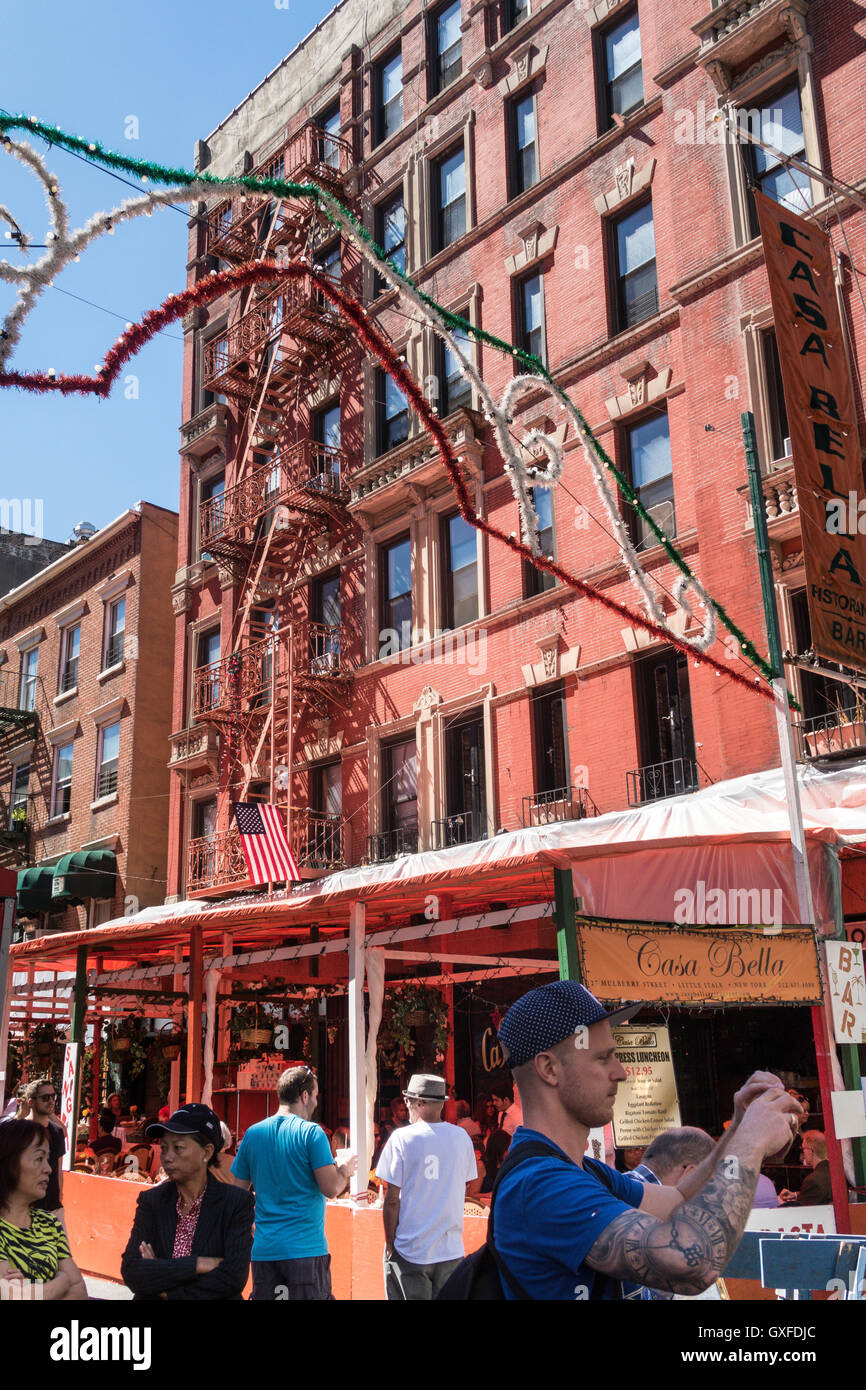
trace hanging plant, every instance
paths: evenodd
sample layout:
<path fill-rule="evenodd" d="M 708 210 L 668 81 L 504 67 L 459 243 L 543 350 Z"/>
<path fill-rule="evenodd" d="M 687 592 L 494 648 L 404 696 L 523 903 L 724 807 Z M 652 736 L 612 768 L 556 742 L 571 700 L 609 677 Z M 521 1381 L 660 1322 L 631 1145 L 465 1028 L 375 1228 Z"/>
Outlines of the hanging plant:
<path fill-rule="evenodd" d="M 143 1046 L 144 1030 L 144 1017 L 140 1014 L 131 1014 L 111 1021 L 103 1032 L 103 1041 L 110 1060 L 117 1062 L 133 1061 L 132 1077 L 142 1072 L 146 1061 L 146 1053 Z"/>
<path fill-rule="evenodd" d="M 230 1026 L 230 1034 L 237 1049 L 243 1052 L 254 1052 L 270 1044 L 273 1037 L 273 1019 L 266 1006 L 255 1001 L 237 1006 L 233 1009 Z"/>
<path fill-rule="evenodd" d="M 158 1050 L 162 1059 L 169 1063 L 179 1058 L 186 1039 L 185 1030 L 171 1021 L 161 1026 L 157 1036 Z"/>
<path fill-rule="evenodd" d="M 36 1025 L 27 1035 L 25 1043 L 25 1055 L 27 1063 L 28 1078 L 32 1079 L 44 1073 L 51 1073 L 59 1070 L 59 1050 L 66 1042 L 66 1031 L 49 1022 L 43 1022 Z"/>
<path fill-rule="evenodd" d="M 432 986 L 418 984 L 386 989 L 381 1023 L 378 1038 L 378 1048 L 384 1063 L 401 1076 L 406 1069 L 407 1060 L 416 1053 L 418 1042 L 414 1029 L 430 1026 L 432 1030 L 432 1046 L 437 1062 L 443 1061 L 450 1037 L 448 1009 L 441 992 Z"/>

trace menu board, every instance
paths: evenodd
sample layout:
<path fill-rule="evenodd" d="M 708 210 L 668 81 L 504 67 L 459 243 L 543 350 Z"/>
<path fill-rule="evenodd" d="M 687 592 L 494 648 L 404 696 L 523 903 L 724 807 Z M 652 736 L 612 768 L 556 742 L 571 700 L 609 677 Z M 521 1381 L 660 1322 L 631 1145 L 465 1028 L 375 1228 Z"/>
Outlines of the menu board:
<path fill-rule="evenodd" d="M 622 1028 L 614 1027 L 613 1033 L 618 1059 L 627 1073 L 627 1079 L 619 1084 L 614 1105 L 613 1124 L 616 1147 L 642 1147 L 648 1145 L 659 1133 L 681 1126 L 679 1103 L 668 1028 L 651 1026 Z"/>

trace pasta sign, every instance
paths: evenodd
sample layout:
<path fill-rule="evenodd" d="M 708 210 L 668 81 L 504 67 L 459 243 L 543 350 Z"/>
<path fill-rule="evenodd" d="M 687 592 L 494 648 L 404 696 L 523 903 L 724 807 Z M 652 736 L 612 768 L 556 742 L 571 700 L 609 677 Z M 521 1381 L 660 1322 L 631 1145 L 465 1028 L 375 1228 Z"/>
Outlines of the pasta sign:
<path fill-rule="evenodd" d="M 833 252 L 828 238 L 819 228 L 757 191 L 755 195 L 772 300 L 801 519 L 812 644 L 817 654 L 831 661 L 866 671 L 866 514 L 857 420 L 835 290 Z"/>

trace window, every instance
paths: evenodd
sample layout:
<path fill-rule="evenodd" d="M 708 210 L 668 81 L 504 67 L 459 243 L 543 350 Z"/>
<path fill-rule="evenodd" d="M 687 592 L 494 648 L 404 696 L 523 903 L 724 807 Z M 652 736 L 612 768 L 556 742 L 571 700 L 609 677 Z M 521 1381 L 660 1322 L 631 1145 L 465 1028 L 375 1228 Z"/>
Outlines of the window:
<path fill-rule="evenodd" d="M 62 647 L 59 692 L 63 693 L 71 690 L 77 686 L 80 645 L 80 624 L 75 624 L 63 629 L 61 649 Z"/>
<path fill-rule="evenodd" d="M 478 616 L 477 532 L 458 512 L 442 518 L 441 527 L 444 626 L 446 630 L 474 621 Z"/>
<path fill-rule="evenodd" d="M 212 558 L 206 548 L 208 543 L 222 534 L 225 526 L 225 472 L 220 472 L 204 480 L 200 486 L 200 508 L 199 515 L 201 558 L 207 560 Z"/>
<path fill-rule="evenodd" d="M 436 337 L 438 402 L 440 416 L 444 418 L 460 407 L 470 407 L 472 400 L 472 389 L 470 381 L 463 375 L 460 363 L 456 355 L 444 341 Z M 467 331 L 453 327 L 451 331 L 464 358 L 472 362 L 472 341 Z M 468 319 L 468 312 L 464 309 L 459 316 Z"/>
<path fill-rule="evenodd" d="M 13 830 L 25 828 L 28 817 L 30 766 L 29 762 L 17 765 L 13 768 L 10 801 L 10 815 L 9 828 Z"/>
<path fill-rule="evenodd" d="M 340 761 L 316 766 L 311 769 L 311 809 L 321 815 L 341 817 L 342 801 L 341 789 L 342 785 Z"/>
<path fill-rule="evenodd" d="M 446 794 L 447 817 L 441 834 L 435 842 L 444 847 L 460 843 L 469 843 L 486 837 L 487 828 L 485 781 L 484 727 L 481 711 L 473 711 L 448 727 L 445 734 Z"/>
<path fill-rule="evenodd" d="M 534 93 L 530 92 L 509 103 L 507 107 L 509 162 L 510 196 L 515 197 L 533 185 L 538 179 L 536 103 Z"/>
<path fill-rule="evenodd" d="M 406 266 L 406 228 L 405 209 L 402 192 L 376 207 L 375 228 L 375 240 L 393 266 L 405 274 Z M 383 293 L 389 288 L 384 278 L 377 271 L 374 282 L 374 298 Z"/>
<path fill-rule="evenodd" d="M 381 455 L 405 442 L 408 437 L 409 416 L 407 399 L 391 378 L 383 369 L 379 368 L 375 372 L 376 390 L 376 456 Z"/>
<path fill-rule="evenodd" d="M 106 616 L 106 644 L 103 656 L 103 669 L 106 670 L 120 663 L 123 657 L 124 647 L 126 607 L 126 601 L 124 597 L 108 605 L 108 610 Z"/>
<path fill-rule="evenodd" d="M 73 743 L 71 742 L 55 749 L 54 758 L 52 797 L 52 818 L 68 814 L 70 809 L 72 777 L 73 753 Z"/>
<path fill-rule="evenodd" d="M 812 206 L 811 183 L 806 173 L 785 165 L 783 159 L 750 142 L 741 145 L 750 186 L 754 183 L 764 194 L 800 215 Z M 779 151 L 781 155 L 805 159 L 805 145 L 799 89 L 793 86 L 768 99 L 766 105 L 746 113 L 749 133 Z M 753 237 L 759 234 L 756 208 L 750 189 L 748 197 L 750 232 Z"/>
<path fill-rule="evenodd" d="M 320 114 L 316 121 L 319 130 L 323 132 L 323 138 L 319 141 L 318 156 L 320 160 L 331 168 L 340 169 L 340 147 L 338 141 L 341 123 L 339 103 L 337 103 Z M 282 178 L 282 174 L 275 174 L 270 176 Z"/>
<path fill-rule="evenodd" d="M 502 0 L 503 10 L 503 34 L 509 32 L 530 14 L 530 0 Z"/>
<path fill-rule="evenodd" d="M 412 640 L 412 589 L 410 536 L 406 535 L 380 548 L 380 616 L 379 657 L 383 658 L 410 647 Z"/>
<path fill-rule="evenodd" d="M 389 832 L 398 832 L 400 841 L 395 846 L 396 851 L 417 847 L 418 807 L 418 774 L 416 742 L 414 736 L 410 739 L 386 745 L 383 751 L 383 763 L 382 812 L 385 829 Z"/>
<path fill-rule="evenodd" d="M 543 286 L 543 276 L 538 272 L 516 282 L 515 289 L 516 342 L 525 352 L 538 357 L 542 363 L 546 363 L 546 353 Z M 517 370 L 524 371 L 523 367 L 516 364 Z"/>
<path fill-rule="evenodd" d="M 212 664 L 220 659 L 220 629 L 216 628 L 207 632 L 199 634 L 197 646 L 197 654 L 196 667 Z"/>
<path fill-rule="evenodd" d="M 545 688 L 533 697 L 533 724 L 535 763 L 535 784 L 537 793 L 564 792 L 570 796 L 570 777 L 568 754 L 565 692 L 560 683 Z"/>
<path fill-rule="evenodd" d="M 217 831 L 217 813 L 218 805 L 216 797 L 197 801 L 193 804 L 193 838 L 213 838 Z"/>
<path fill-rule="evenodd" d="M 465 153 L 462 146 L 434 164 L 432 174 L 433 206 L 433 253 L 440 251 L 464 235 L 466 228 L 466 178 Z"/>
<path fill-rule="evenodd" d="M 772 460 L 776 461 L 790 457 L 791 451 L 788 426 L 788 421 L 777 342 L 775 331 L 771 329 L 761 334 L 761 339 L 769 413 L 769 428 L 772 447 Z"/>
<path fill-rule="evenodd" d="M 339 402 L 312 413 L 311 428 L 313 441 L 330 449 L 339 450 L 341 446 L 341 411 Z"/>
<path fill-rule="evenodd" d="M 342 268 L 341 244 L 339 238 L 323 249 L 317 251 L 315 255 L 315 264 L 320 273 L 329 281 L 336 286 L 340 285 Z M 327 313 L 334 314 L 334 306 L 322 290 L 316 289 L 314 297 L 317 307 Z M 283 345 L 275 339 L 271 346 L 275 349 Z"/>
<path fill-rule="evenodd" d="M 827 750 L 835 751 L 836 727 L 847 722 L 853 712 L 859 720 L 862 716 L 862 697 L 847 684 L 802 669 L 798 672 L 800 684 L 804 719 L 808 728 L 811 720 L 818 722 L 811 727 L 827 730 Z M 803 589 L 790 594 L 795 653 L 803 656 L 813 648 L 807 591 Z M 844 747 L 840 733 L 838 739 L 838 751 Z"/>
<path fill-rule="evenodd" d="M 312 583 L 310 593 L 310 648 L 311 672 L 315 675 L 327 675 L 338 671 L 340 662 L 341 610 L 340 575 L 338 570 L 318 577 Z"/>
<path fill-rule="evenodd" d="M 216 628 L 199 634 L 196 645 L 196 670 L 202 672 L 194 678 L 194 707 L 200 712 L 212 709 L 218 706 L 220 697 L 219 685 L 220 629 Z M 204 672 L 201 668 L 210 668 Z"/>
<path fill-rule="evenodd" d="M 100 798 L 112 795 L 117 792 L 118 775 L 120 724 L 118 720 L 99 729 L 99 749 L 97 763 L 97 776 L 96 797 Z"/>
<path fill-rule="evenodd" d="M 20 663 L 19 709 L 26 711 L 34 711 L 36 702 L 38 655 L 38 646 L 34 646 L 21 652 Z"/>
<path fill-rule="evenodd" d="M 599 35 L 599 43 L 602 49 L 601 59 L 604 73 L 604 86 L 602 96 L 602 112 L 604 129 L 612 124 L 614 115 L 625 116 L 642 104 L 644 98 L 642 77 L 640 31 L 637 10 Z"/>
<path fill-rule="evenodd" d="M 641 756 L 641 768 L 628 775 L 629 803 L 634 804 L 697 790 L 698 779 L 688 674 L 688 661 L 685 655 L 670 650 L 635 663 L 635 687 Z"/>
<path fill-rule="evenodd" d="M 458 0 L 440 9 L 433 15 L 431 23 L 432 71 L 431 97 L 440 92 L 462 73 L 461 5 Z"/>
<path fill-rule="evenodd" d="M 373 144 L 378 145 L 400 129 L 403 121 L 402 98 L 402 56 L 399 50 L 378 64 L 374 70 L 374 121 Z"/>
<path fill-rule="evenodd" d="M 210 361 L 210 370 L 217 376 L 226 362 L 229 350 L 229 340 L 225 332 L 215 334 L 206 340 L 197 338 L 197 402 L 195 408 L 197 413 L 215 404 L 226 404 L 226 395 L 205 388 L 204 381 L 206 363 Z M 216 267 L 218 271 L 221 267 L 218 263 Z"/>
<path fill-rule="evenodd" d="M 672 459 L 668 417 L 666 413 L 654 417 L 630 428 L 628 432 L 628 445 L 631 482 L 643 505 L 666 535 L 673 537 L 676 533 L 672 471 Z M 633 525 L 635 543 L 640 546 L 657 544 L 655 536 L 642 518 L 635 515 Z"/>
<path fill-rule="evenodd" d="M 551 559 L 555 558 L 554 542 L 555 538 L 551 492 L 548 488 L 536 487 L 529 492 L 535 509 L 538 521 L 538 537 L 542 554 Z M 524 572 L 525 596 L 531 597 L 554 587 L 556 583 L 555 575 L 539 568 L 527 561 Z"/>
<path fill-rule="evenodd" d="M 616 316 L 615 331 L 623 331 L 653 316 L 658 311 L 658 296 L 652 204 L 647 204 L 617 220 L 612 225 L 616 274 Z"/>

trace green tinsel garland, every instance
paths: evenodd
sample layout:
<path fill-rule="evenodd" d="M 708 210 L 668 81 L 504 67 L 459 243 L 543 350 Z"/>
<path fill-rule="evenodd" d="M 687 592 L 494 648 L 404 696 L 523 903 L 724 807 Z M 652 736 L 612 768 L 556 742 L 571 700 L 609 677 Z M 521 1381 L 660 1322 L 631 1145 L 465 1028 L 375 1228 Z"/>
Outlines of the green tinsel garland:
<path fill-rule="evenodd" d="M 155 162 L 131 158 L 107 149 L 97 142 L 85 140 L 30 117 L 1 114 L 0 132 L 21 128 L 65 149 L 74 151 L 99 164 L 131 173 L 143 179 L 165 184 L 191 185 L 200 182 L 211 184 L 216 188 L 242 185 L 252 191 L 282 197 L 308 197 L 317 202 L 332 223 L 340 225 L 327 206 L 332 200 L 377 256 L 436 313 L 446 327 L 460 329 L 499 351 L 514 357 L 528 370 L 542 377 L 563 401 L 573 404 L 539 358 L 482 329 L 446 309 L 420 289 L 410 277 L 393 265 L 360 221 L 341 203 L 316 185 L 271 179 L 258 179 L 251 175 L 223 178 L 208 173 L 169 168 Z M 599 461 L 612 473 L 625 497 L 653 533 L 671 562 L 689 579 L 695 578 L 687 562 L 644 507 L 629 481 L 599 442 L 577 406 L 577 412 L 582 428 Z M 776 673 L 719 602 L 711 598 L 715 613 L 724 626 L 737 640 L 743 653 L 771 684 Z M 796 710 L 800 707 L 788 691 L 789 705 Z"/>

